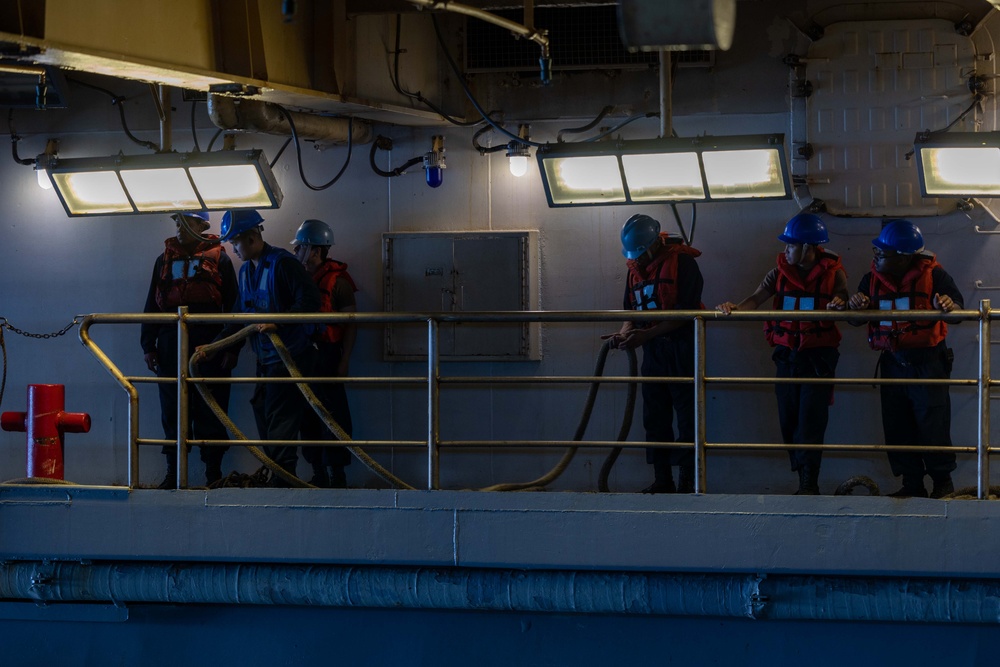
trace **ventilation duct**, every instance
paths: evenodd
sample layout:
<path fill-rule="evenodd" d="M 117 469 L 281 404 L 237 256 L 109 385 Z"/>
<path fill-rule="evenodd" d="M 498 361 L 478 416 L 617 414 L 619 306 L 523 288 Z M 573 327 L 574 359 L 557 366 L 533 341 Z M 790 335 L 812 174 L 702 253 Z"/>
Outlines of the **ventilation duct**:
<path fill-rule="evenodd" d="M 303 139 L 340 143 L 347 143 L 350 123 L 348 118 L 325 116 L 293 111 L 284 111 L 276 105 L 251 99 L 239 99 L 213 94 L 208 94 L 208 113 L 213 123 L 219 128 L 229 131 L 250 132 L 286 136 L 291 136 L 291 128 L 285 114 L 289 115 L 294 123 L 297 137 Z M 353 144 L 368 144 L 374 139 L 370 122 L 354 119 L 352 138 Z"/>

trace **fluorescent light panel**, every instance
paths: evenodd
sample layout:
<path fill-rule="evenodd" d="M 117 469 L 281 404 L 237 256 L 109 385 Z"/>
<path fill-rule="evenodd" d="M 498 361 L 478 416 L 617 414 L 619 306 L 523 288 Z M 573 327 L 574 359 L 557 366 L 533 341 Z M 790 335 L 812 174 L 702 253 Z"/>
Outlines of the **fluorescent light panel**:
<path fill-rule="evenodd" d="M 195 210 L 223 210 L 243 208 L 278 208 L 282 199 L 282 194 L 262 152 L 258 150 L 183 154 L 169 153 L 140 156 L 112 156 L 107 158 L 49 159 L 45 166 L 69 216 L 125 214 Z"/>
<path fill-rule="evenodd" d="M 915 149 L 920 180 L 921 194 L 926 197 L 1000 197 L 1000 132 L 944 132 L 935 134 L 918 134 L 915 139 Z"/>
<path fill-rule="evenodd" d="M 694 201 L 771 199 L 791 198 L 782 135 L 750 135 L 730 137 L 699 137 L 695 138 L 561 144 L 549 145 L 536 152 L 550 207 Z"/>

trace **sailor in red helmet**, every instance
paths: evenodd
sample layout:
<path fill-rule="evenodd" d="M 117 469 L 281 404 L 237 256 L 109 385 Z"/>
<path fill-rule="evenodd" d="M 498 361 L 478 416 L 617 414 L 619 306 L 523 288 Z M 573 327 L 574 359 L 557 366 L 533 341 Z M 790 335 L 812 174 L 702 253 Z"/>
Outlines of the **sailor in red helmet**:
<path fill-rule="evenodd" d="M 848 297 L 846 274 L 838 255 L 821 246 L 830 240 L 825 224 L 819 216 L 802 212 L 789 220 L 778 240 L 786 244 L 784 252 L 777 255 L 777 265 L 765 277 L 755 292 L 738 303 L 726 302 L 716 308 L 726 314 L 736 310 L 755 309 L 773 296 L 773 310 L 845 310 Z M 833 378 L 839 358 L 840 332 L 835 322 L 771 321 L 764 324 L 766 340 L 774 349 L 772 354 L 777 378 Z M 775 390 L 783 442 L 787 444 L 820 444 L 824 442 L 833 390 L 833 384 L 809 384 L 775 383 Z M 820 493 L 818 482 L 822 452 L 818 450 L 794 449 L 788 451 L 792 470 L 798 473 L 799 485 L 796 495 L 816 495 Z"/>
<path fill-rule="evenodd" d="M 701 253 L 678 239 L 661 232 L 659 222 L 645 214 L 636 214 L 628 219 L 621 230 L 622 253 L 627 259 L 628 272 L 623 309 L 640 311 L 657 310 L 698 310 L 702 308 L 703 277 L 695 260 Z M 641 346 L 643 352 L 641 376 L 694 377 L 693 321 L 669 320 L 654 324 L 625 321 L 619 332 L 601 337 L 610 340 L 613 347 L 630 350 Z M 642 382 L 643 424 L 648 442 L 694 442 L 694 388 L 690 382 Z M 647 448 L 646 461 L 654 466 L 654 481 L 642 493 L 694 493 L 694 462 L 692 449 Z M 679 465 L 678 481 L 675 486 L 671 465 Z M 673 426 L 675 412 L 677 421 L 677 436 L 675 441 Z"/>
<path fill-rule="evenodd" d="M 924 239 L 918 227 L 908 220 L 894 219 L 885 223 L 878 237 L 872 240 L 874 257 L 871 272 L 864 275 L 849 303 L 850 309 L 911 310 L 935 310 L 945 313 L 964 307 L 963 297 L 953 279 L 924 247 Z M 953 357 L 946 343 L 947 325 L 943 320 L 913 321 L 887 321 L 868 322 L 869 346 L 880 353 L 878 366 L 884 379 L 950 379 Z M 883 385 L 879 386 L 885 445 L 951 446 L 950 424 L 951 414 L 949 386 L 933 384 Z M 890 495 L 894 497 L 929 497 L 924 482 L 925 474 L 930 476 L 933 484 L 930 497 L 941 498 L 955 491 L 950 473 L 957 467 L 954 453 L 887 452 L 893 475 L 902 477 L 902 488 Z"/>
<path fill-rule="evenodd" d="M 173 214 L 177 233 L 166 239 L 164 252 L 156 259 L 144 309 L 145 313 L 176 313 L 179 306 L 187 306 L 190 313 L 220 313 L 232 311 L 238 291 L 234 265 L 216 235 L 206 235 L 210 226 L 208 213 L 199 211 Z M 140 338 L 145 362 L 149 370 L 161 377 L 177 377 L 177 325 L 142 323 Z M 190 401 L 191 434 L 196 439 L 227 439 L 227 431 L 197 393 Z M 158 387 L 161 409 L 161 420 L 165 438 L 177 439 L 177 385 L 160 383 Z M 211 484 L 222 478 L 221 463 L 227 447 L 200 447 L 200 456 L 205 465 L 206 484 Z M 236 354 L 225 354 L 204 365 L 201 370 L 205 377 L 228 377 L 237 360 Z M 211 342 L 221 329 L 222 325 L 198 325 L 189 327 L 189 349 Z M 162 451 L 166 457 L 167 471 L 159 489 L 176 488 L 177 466 L 177 446 L 164 446 Z M 228 408 L 230 384 L 212 384 L 209 389 L 224 411 Z"/>

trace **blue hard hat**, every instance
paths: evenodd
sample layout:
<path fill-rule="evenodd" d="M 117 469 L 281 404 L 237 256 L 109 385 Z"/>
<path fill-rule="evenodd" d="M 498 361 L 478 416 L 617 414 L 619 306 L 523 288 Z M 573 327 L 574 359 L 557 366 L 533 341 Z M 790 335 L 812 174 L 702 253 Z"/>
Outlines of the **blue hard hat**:
<path fill-rule="evenodd" d="M 885 222 L 878 237 L 872 240 L 873 245 L 883 250 L 892 250 L 902 254 L 914 254 L 920 252 L 924 249 L 924 241 L 920 229 L 910 221 L 903 219 L 894 219 Z"/>
<path fill-rule="evenodd" d="M 308 219 L 301 224 L 296 232 L 294 239 L 290 243 L 290 245 L 301 245 L 330 246 L 334 244 L 334 235 L 332 230 L 328 224 L 318 219 Z"/>
<path fill-rule="evenodd" d="M 244 210 L 227 211 L 222 217 L 220 241 L 229 241 L 236 236 L 256 227 L 263 223 L 263 217 L 255 210 L 250 209 Z"/>
<path fill-rule="evenodd" d="M 623 226 L 621 232 L 622 253 L 626 258 L 631 260 L 642 256 L 659 237 L 660 229 L 660 223 L 646 214 L 635 214 L 628 219 Z"/>
<path fill-rule="evenodd" d="M 781 242 L 792 244 L 804 244 L 817 245 L 828 242 L 829 238 L 825 224 L 819 216 L 809 213 L 800 213 L 790 219 L 786 225 L 782 234 L 777 237 Z"/>

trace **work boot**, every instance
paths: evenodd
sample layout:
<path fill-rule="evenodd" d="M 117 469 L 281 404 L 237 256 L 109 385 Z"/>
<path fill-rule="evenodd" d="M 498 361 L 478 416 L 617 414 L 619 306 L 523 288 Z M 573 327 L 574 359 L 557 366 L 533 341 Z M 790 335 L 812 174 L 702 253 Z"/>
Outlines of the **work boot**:
<path fill-rule="evenodd" d="M 165 490 L 176 489 L 176 470 L 168 470 L 164 478 L 157 487 L 158 489 Z"/>
<path fill-rule="evenodd" d="M 803 466 L 798 469 L 799 481 L 799 487 L 794 495 L 820 495 L 818 484 L 818 470 L 807 466 Z"/>
<path fill-rule="evenodd" d="M 695 492 L 695 480 L 694 465 L 682 465 L 679 468 L 679 473 L 677 487 L 677 493 L 690 494 Z"/>
<path fill-rule="evenodd" d="M 330 465 L 329 480 L 329 488 L 347 488 L 346 474 L 343 465 Z"/>
<path fill-rule="evenodd" d="M 221 480 L 222 478 L 221 464 L 216 463 L 214 464 L 206 464 L 206 469 L 205 473 L 206 477 L 206 486 L 210 486 L 215 483 Z"/>
<path fill-rule="evenodd" d="M 904 475 L 902 488 L 891 494 L 887 497 L 900 498 L 907 498 L 912 497 L 923 498 L 927 498 L 928 494 L 923 482 L 923 475 L 917 476 L 908 476 Z"/>
<path fill-rule="evenodd" d="M 654 479 L 653 483 L 642 490 L 641 493 L 651 494 L 670 493 L 675 493 L 676 489 L 672 475 L 671 465 L 659 463 L 654 463 Z"/>
<path fill-rule="evenodd" d="M 330 488 L 330 479 L 327 473 L 326 467 L 321 465 L 313 465 L 313 475 L 309 482 L 312 485 L 321 488 Z"/>
<path fill-rule="evenodd" d="M 933 487 L 929 497 L 935 499 L 940 499 L 953 493 L 955 489 L 950 473 L 936 473 L 931 475 L 933 482 Z"/>

